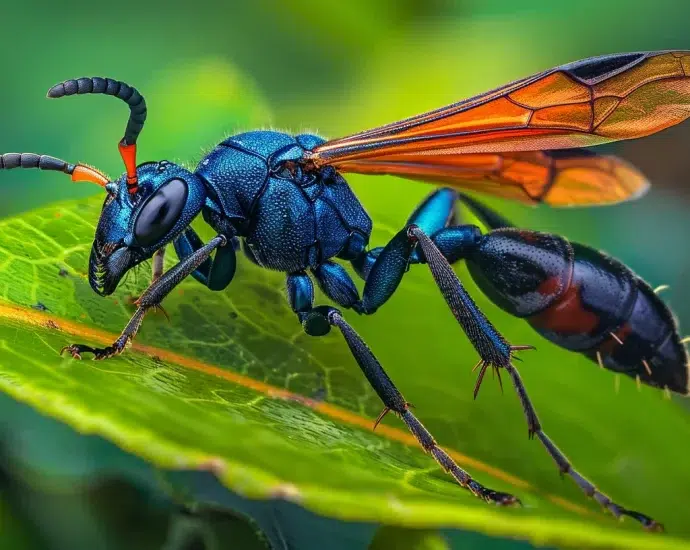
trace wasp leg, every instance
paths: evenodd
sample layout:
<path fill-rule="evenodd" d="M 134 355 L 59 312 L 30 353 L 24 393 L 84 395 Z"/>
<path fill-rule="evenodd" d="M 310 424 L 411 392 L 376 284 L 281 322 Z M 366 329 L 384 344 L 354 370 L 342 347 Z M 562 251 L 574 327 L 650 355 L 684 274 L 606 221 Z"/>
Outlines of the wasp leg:
<path fill-rule="evenodd" d="M 527 394 L 526 389 L 518 372 L 514 365 L 509 364 L 506 369 L 510 375 L 526 416 L 529 428 L 529 437 L 537 436 L 557 465 L 562 475 L 569 475 L 588 497 L 593 498 L 612 513 L 615 517 L 628 516 L 633 518 L 640 522 L 646 529 L 654 531 L 663 531 L 663 526 L 648 516 L 641 513 L 629 510 L 617 504 L 574 469 L 567 457 L 561 452 L 555 444 L 543 431 L 535 410 Z"/>
<path fill-rule="evenodd" d="M 382 249 L 377 250 L 365 261 L 360 261 L 361 255 L 355 262 L 355 267 L 366 267 L 361 273 L 367 277 L 361 301 L 352 306 L 359 314 L 372 314 L 391 297 L 399 285 L 410 264 L 423 262 L 428 265 L 438 287 L 452 312 L 484 363 L 488 366 L 503 367 L 509 363 L 513 353 L 517 348 L 510 345 L 491 323 L 475 303 L 467 292 L 443 253 L 435 243 L 419 226 L 412 224 L 402 230 Z M 478 229 L 474 226 L 460 226 L 437 231 L 439 245 L 453 251 L 453 260 L 459 259 L 464 248 L 470 249 L 477 243 Z M 415 262 L 413 252 L 417 246 L 420 250 L 420 259 Z M 449 247 L 445 242 L 450 235 L 453 244 Z"/>
<path fill-rule="evenodd" d="M 319 286 L 326 296 L 342 307 L 358 309 L 362 307 L 358 290 L 349 274 L 341 265 L 331 261 L 327 261 L 312 270 Z"/>
<path fill-rule="evenodd" d="M 149 286 L 154 283 L 160 278 L 163 273 L 165 253 L 166 251 L 165 247 L 162 247 L 155 252 L 152 258 L 152 272 L 150 284 Z M 132 298 L 130 303 L 137 303 L 138 299 Z"/>
<path fill-rule="evenodd" d="M 134 338 L 147 312 L 151 309 L 159 307 L 163 299 L 183 280 L 198 268 L 203 262 L 207 260 L 214 250 L 227 244 L 228 240 L 224 235 L 218 235 L 162 275 L 157 281 L 150 285 L 137 302 L 138 307 L 118 339 L 111 345 L 104 348 L 95 348 L 82 344 L 74 344 L 64 347 L 60 352 L 68 351 L 75 359 L 81 359 L 81 353 L 92 353 L 97 360 L 105 359 L 121 353 L 129 342 Z"/>
<path fill-rule="evenodd" d="M 424 233 L 419 227 L 412 225 L 407 228 L 407 235 L 410 240 L 418 244 L 440 291 L 456 319 L 461 326 L 483 362 L 489 366 L 504 367 L 510 363 L 510 359 L 514 351 L 528 348 L 524 346 L 511 346 L 492 324 L 472 299 L 453 270 L 448 261 L 431 238 Z M 465 226 L 459 226 L 456 230 L 463 231 Z M 474 235 L 470 234 L 468 239 L 474 239 Z"/>
<path fill-rule="evenodd" d="M 500 214 L 491 208 L 480 202 L 472 197 L 461 192 L 457 192 L 457 200 L 469 208 L 472 213 L 487 227 L 490 229 L 509 228 L 514 226 L 513 224 Z"/>
<path fill-rule="evenodd" d="M 548 436 L 543 431 L 535 410 L 527 394 L 526 389 L 518 372 L 512 363 L 504 366 L 510 375 L 524 412 L 528 426 L 528 434 L 530 438 L 536 435 L 556 463 L 562 475 L 568 474 L 586 494 L 593 498 L 617 517 L 625 515 L 632 517 L 638 521 L 646 528 L 650 530 L 663 530 L 663 526 L 651 518 L 641 513 L 629 510 L 615 503 L 572 467 L 571 463 Z M 464 204 L 489 228 L 494 229 L 514 226 L 510 222 L 492 209 L 469 196 L 458 192 L 458 200 Z M 452 259 L 456 254 L 454 246 L 458 239 L 454 237 L 454 233 L 460 228 L 447 228 L 439 231 L 433 235 L 434 244 L 438 245 L 446 258 Z"/>
<path fill-rule="evenodd" d="M 390 298 L 399 285 L 410 264 L 417 263 L 426 263 L 449 307 L 486 366 L 502 367 L 508 364 L 516 348 L 510 345 L 495 328 L 473 301 L 454 272 L 449 262 L 458 261 L 477 246 L 481 235 L 479 228 L 471 225 L 447 227 L 454 218 L 454 209 L 458 199 L 457 191 L 446 188 L 441 188 L 430 194 L 416 209 L 403 229 L 395 235 L 385 247 L 366 252 L 362 251 L 352 262 L 354 269 L 366 280 L 361 302 L 352 306 L 359 314 L 372 314 Z"/>
<path fill-rule="evenodd" d="M 358 365 L 384 405 L 384 411 L 377 420 L 376 425 L 389 410 L 399 416 L 426 452 L 431 454 L 441 467 L 448 473 L 464 488 L 485 501 L 499 505 L 511 505 L 520 503 L 518 498 L 510 494 L 492 490 L 483 486 L 457 465 L 453 460 L 437 443 L 431 434 L 410 410 L 410 406 L 388 376 L 369 348 L 357 333 L 343 318 L 339 310 L 329 306 L 321 306 L 313 307 L 313 285 L 308 275 L 302 271 L 288 275 L 287 284 L 289 303 L 298 316 L 306 333 L 312 336 L 322 336 L 330 332 L 332 326 L 338 327 Z"/>
<path fill-rule="evenodd" d="M 415 210 L 406 222 L 405 227 L 414 224 L 421 228 L 426 234 L 431 235 L 455 222 L 456 216 L 455 206 L 458 199 L 458 194 L 455 190 L 448 188 L 440 188 L 429 194 Z M 362 251 L 351 263 L 360 277 L 366 281 L 373 266 L 384 247 L 378 247 L 366 252 Z M 406 267 L 408 263 L 419 263 L 418 251 L 413 247 L 411 252 L 405 252 L 405 258 L 400 258 Z"/>
<path fill-rule="evenodd" d="M 224 290 L 229 284 L 233 278 L 236 270 L 235 240 L 233 239 L 230 246 L 225 246 L 217 250 L 213 258 L 209 257 L 191 274 L 195 279 L 212 290 L 217 291 Z M 180 260 L 184 260 L 202 247 L 203 243 L 199 237 L 193 229 L 188 228 L 172 243 Z"/>

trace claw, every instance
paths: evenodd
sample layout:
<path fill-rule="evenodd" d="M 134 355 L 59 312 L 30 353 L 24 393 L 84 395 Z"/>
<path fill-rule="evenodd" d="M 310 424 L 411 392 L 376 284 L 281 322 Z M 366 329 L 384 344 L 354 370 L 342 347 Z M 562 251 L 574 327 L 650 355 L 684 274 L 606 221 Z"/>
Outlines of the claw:
<path fill-rule="evenodd" d="M 536 347 L 531 345 L 518 345 L 514 346 L 510 346 L 510 349 L 511 353 L 515 351 L 517 351 L 536 350 Z"/>
<path fill-rule="evenodd" d="M 81 360 L 84 352 L 93 354 L 93 360 L 101 360 L 106 359 L 120 352 L 121 350 L 115 346 L 111 346 L 104 348 L 94 348 L 90 346 L 82 344 L 71 344 L 71 345 L 63 347 L 60 352 L 61 356 L 66 350 L 70 353 L 74 359 Z"/>
<path fill-rule="evenodd" d="M 502 395 L 504 393 L 502 381 L 500 372 L 499 367 L 494 367 L 494 371 L 496 374 L 497 375 L 501 391 Z"/>
<path fill-rule="evenodd" d="M 483 495 L 484 500 L 495 504 L 499 506 L 522 506 L 521 501 L 517 497 L 511 494 L 490 490 Z"/>
<path fill-rule="evenodd" d="M 73 358 L 79 360 L 83 359 L 82 358 L 79 348 L 77 346 L 79 345 L 72 345 L 64 346 L 60 351 L 60 355 L 62 356 L 66 350 L 67 351 L 68 351 Z"/>
<path fill-rule="evenodd" d="M 473 395 L 476 400 L 480 388 L 483 381 L 486 370 L 490 367 L 492 368 L 492 375 L 499 378 L 498 379 L 501 391 L 503 394 L 503 386 L 500 372 L 500 368 L 504 368 L 504 366 L 492 364 L 480 358 L 480 361 L 473 367 L 472 372 L 473 372 L 479 368 L 480 369 L 474 389 Z M 535 350 L 536 348 L 531 345 L 517 345 L 509 347 L 510 357 L 515 360 L 521 360 L 519 357 L 512 355 L 517 351 Z"/>
<path fill-rule="evenodd" d="M 467 486 L 468 489 L 476 496 L 487 502 L 495 504 L 499 506 L 503 506 L 522 505 L 521 501 L 514 495 L 497 491 L 485 487 L 471 479 Z"/>
<path fill-rule="evenodd" d="M 633 518 L 642 524 L 645 529 L 652 532 L 664 532 L 664 528 L 663 524 L 657 522 L 648 516 L 645 515 L 638 512 L 625 510 L 620 512 L 623 514 Z"/>
<path fill-rule="evenodd" d="M 482 361 L 481 366 L 474 389 L 473 394 L 475 401 L 477 396 L 487 369 L 489 367 L 489 363 L 483 362 Z"/>
<path fill-rule="evenodd" d="M 170 317 L 166 310 L 164 309 L 162 305 L 158 304 L 154 306 L 155 311 L 160 311 L 165 317 L 168 322 L 170 322 Z"/>
<path fill-rule="evenodd" d="M 536 347 L 531 345 L 516 345 L 514 346 L 510 346 L 509 350 L 511 358 L 515 360 L 522 361 L 522 359 L 514 354 L 515 352 L 532 350 L 536 350 Z"/>
<path fill-rule="evenodd" d="M 372 430 L 376 430 L 377 427 L 383 419 L 392 409 L 388 407 L 385 407 L 376 419 Z M 405 404 L 405 410 L 412 408 L 415 408 L 413 404 L 408 402 L 406 403 Z"/>
<path fill-rule="evenodd" d="M 391 410 L 389 407 L 385 407 L 382 411 L 378 416 L 375 421 L 373 428 L 373 430 L 377 430 L 376 429 L 379 424 L 383 419 L 390 411 Z"/>

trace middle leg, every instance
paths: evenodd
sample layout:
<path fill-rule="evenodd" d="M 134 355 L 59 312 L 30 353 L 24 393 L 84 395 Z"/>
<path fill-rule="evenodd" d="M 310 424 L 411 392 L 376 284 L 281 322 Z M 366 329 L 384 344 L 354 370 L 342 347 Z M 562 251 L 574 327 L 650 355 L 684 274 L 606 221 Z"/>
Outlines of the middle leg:
<path fill-rule="evenodd" d="M 344 319 L 340 311 L 330 306 L 313 306 L 314 295 L 311 280 L 305 272 L 288 274 L 287 284 L 289 304 L 302 323 L 303 331 L 312 336 L 325 336 L 334 326 L 339 329 L 356 361 L 367 379 L 383 403 L 385 408 L 375 423 L 380 421 L 387 412 L 392 411 L 402 420 L 425 451 L 433 456 L 439 465 L 456 480 L 458 484 L 483 500 L 499 505 L 519 504 L 519 499 L 513 495 L 489 489 L 472 478 L 470 474 L 458 466 L 448 453 L 441 448 L 431 434 L 410 410 L 410 406 L 385 371 L 370 349 L 357 333 Z"/>

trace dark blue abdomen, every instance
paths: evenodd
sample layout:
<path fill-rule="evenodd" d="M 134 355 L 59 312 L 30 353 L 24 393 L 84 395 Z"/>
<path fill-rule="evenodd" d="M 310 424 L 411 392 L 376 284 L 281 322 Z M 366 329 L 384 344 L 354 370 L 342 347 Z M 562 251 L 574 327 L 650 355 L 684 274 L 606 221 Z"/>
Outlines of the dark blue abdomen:
<path fill-rule="evenodd" d="M 371 221 L 343 178 L 336 173 L 317 171 L 304 173 L 295 162 L 303 159 L 304 151 L 324 141 L 320 138 L 309 135 L 295 136 L 277 132 L 257 131 L 230 137 L 220 144 L 200 162 L 196 172 L 209 184 L 214 203 L 221 209 L 221 213 L 233 223 L 254 261 L 266 268 L 287 272 L 293 272 L 316 266 L 341 252 L 353 237 L 367 243 L 371 230 Z"/>

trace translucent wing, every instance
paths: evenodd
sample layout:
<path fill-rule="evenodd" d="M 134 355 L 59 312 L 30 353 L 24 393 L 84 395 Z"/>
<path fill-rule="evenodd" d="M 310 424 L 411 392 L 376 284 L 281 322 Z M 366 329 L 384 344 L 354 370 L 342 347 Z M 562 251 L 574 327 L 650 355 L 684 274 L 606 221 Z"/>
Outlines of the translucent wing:
<path fill-rule="evenodd" d="M 468 190 L 477 191 L 524 202 L 533 203 L 543 202 L 555 206 L 564 206 L 588 204 L 611 204 L 640 197 L 650 186 L 645 176 L 628 163 L 614 156 L 600 155 L 585 149 L 454 155 L 426 155 L 422 161 L 402 155 L 392 155 L 388 160 L 363 159 L 350 162 L 346 160 L 337 168 L 344 172 L 393 175 Z"/>
<path fill-rule="evenodd" d="M 596 57 L 561 66 L 450 106 L 351 136 L 326 142 L 313 150 L 309 158 L 316 166 L 331 165 L 344 172 L 395 174 L 410 178 L 428 180 L 530 201 L 541 201 L 558 205 L 615 202 L 639 195 L 647 185 L 642 174 L 619 159 L 584 154 L 580 151 L 569 154 L 537 153 L 541 150 L 568 149 L 645 136 L 679 123 L 690 115 L 690 52 L 645 52 Z"/>

